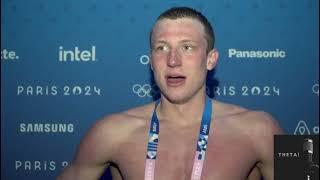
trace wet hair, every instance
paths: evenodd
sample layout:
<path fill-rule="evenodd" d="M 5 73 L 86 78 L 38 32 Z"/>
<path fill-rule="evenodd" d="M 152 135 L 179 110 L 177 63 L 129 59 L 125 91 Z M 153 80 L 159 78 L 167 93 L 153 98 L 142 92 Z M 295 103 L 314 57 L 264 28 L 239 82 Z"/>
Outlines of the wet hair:
<path fill-rule="evenodd" d="M 155 23 L 164 19 L 177 20 L 175 19 L 188 18 L 198 20 L 204 27 L 205 34 L 205 38 L 207 42 L 207 52 L 208 52 L 214 48 L 215 38 L 213 29 L 210 23 L 206 17 L 203 14 L 196 10 L 188 7 L 174 7 L 167 10 L 161 14 L 160 15 L 157 19 Z M 150 47 L 152 47 L 152 41 L 153 27 L 152 29 L 149 36 Z"/>

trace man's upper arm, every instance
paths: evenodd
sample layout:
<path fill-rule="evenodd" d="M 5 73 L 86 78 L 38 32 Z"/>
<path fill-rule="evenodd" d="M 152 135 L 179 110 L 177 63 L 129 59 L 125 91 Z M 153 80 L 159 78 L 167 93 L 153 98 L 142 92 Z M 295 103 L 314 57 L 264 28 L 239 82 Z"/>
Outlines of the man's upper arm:
<path fill-rule="evenodd" d="M 65 168 L 63 172 L 57 179 L 60 180 L 74 180 L 72 179 L 83 180 L 98 179 L 103 174 L 104 170 L 108 167 L 108 163 L 111 159 L 113 152 L 115 152 L 117 137 L 115 129 L 119 129 L 114 127 L 118 123 L 114 123 L 114 118 L 110 117 L 103 120 L 98 121 L 88 132 L 82 140 L 77 150 L 76 156 L 73 161 L 69 166 Z"/>
<path fill-rule="evenodd" d="M 261 172 L 264 179 L 265 180 L 273 180 L 274 178 L 274 135 L 277 134 L 283 134 L 283 131 L 278 124 L 276 120 L 272 118 L 272 116 L 264 112 L 257 112 L 256 117 L 258 122 L 257 123 L 255 141 L 255 145 L 257 152 L 259 161 L 257 165 L 259 168 Z"/>

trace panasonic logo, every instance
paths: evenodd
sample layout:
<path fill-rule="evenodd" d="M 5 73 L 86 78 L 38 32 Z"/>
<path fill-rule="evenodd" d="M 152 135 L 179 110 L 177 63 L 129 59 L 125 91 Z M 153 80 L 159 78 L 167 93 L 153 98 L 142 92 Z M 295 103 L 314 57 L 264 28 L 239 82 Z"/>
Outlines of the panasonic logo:
<path fill-rule="evenodd" d="M 19 126 L 19 131 L 23 133 L 73 133 L 74 131 L 74 125 L 72 124 L 57 124 L 59 123 L 54 124 L 44 123 L 46 124 L 40 123 L 21 123 Z"/>
<path fill-rule="evenodd" d="M 231 58 L 285 58 L 286 56 L 286 52 L 282 50 L 276 49 L 277 50 L 267 51 L 259 51 L 243 50 L 245 51 L 234 49 L 229 49 L 228 52 L 228 57 Z"/>

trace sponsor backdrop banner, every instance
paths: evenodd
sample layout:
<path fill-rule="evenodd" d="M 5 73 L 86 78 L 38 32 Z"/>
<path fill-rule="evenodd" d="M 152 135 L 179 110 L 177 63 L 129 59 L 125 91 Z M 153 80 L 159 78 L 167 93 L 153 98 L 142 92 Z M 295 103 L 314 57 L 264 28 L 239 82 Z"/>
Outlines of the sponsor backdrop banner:
<path fill-rule="evenodd" d="M 157 16 L 163 11 L 172 6 L 190 6 L 203 12 L 212 24 L 216 34 L 216 47 L 220 53 L 218 66 L 208 79 L 208 93 L 218 100 L 243 106 L 250 109 L 267 111 L 276 119 L 287 134 L 301 134 L 306 135 L 319 134 L 319 15 L 319 0 L 274 0 L 264 1 L 260 0 L 238 1 L 234 0 L 194 1 L 185 0 L 181 1 L 123 1 L 76 0 L 54 1 L 32 0 L 27 1 L 15 0 L 1 0 L 1 179 L 17 180 L 22 179 L 54 179 L 73 158 L 77 146 L 87 130 L 98 120 L 109 114 L 125 110 L 129 108 L 151 102 L 158 91 L 150 79 L 148 38 L 150 30 Z M 111 179 L 106 175 L 105 179 Z"/>

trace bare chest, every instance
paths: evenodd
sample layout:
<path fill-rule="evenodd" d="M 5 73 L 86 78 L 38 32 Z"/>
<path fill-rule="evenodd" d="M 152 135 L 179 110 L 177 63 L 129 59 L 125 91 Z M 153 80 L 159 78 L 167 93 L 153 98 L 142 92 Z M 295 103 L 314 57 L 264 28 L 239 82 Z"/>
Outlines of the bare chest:
<path fill-rule="evenodd" d="M 256 162 L 255 155 L 249 141 L 245 136 L 220 133 L 217 128 L 213 127 L 210 132 L 209 140 L 205 159 L 202 174 L 202 180 L 217 180 L 221 179 L 228 180 L 238 180 L 245 179 Z M 177 180 L 175 179 L 187 180 L 191 178 L 192 169 L 194 161 L 196 149 L 196 145 L 198 137 L 199 129 L 195 127 L 185 131 L 182 133 L 169 128 L 162 128 L 159 137 L 158 152 L 156 161 L 155 180 Z M 115 158 L 115 160 L 119 167 L 121 172 L 126 180 L 139 180 L 143 179 L 144 175 L 146 155 L 147 145 L 147 131 L 135 134 L 125 143 L 121 147 Z"/>

